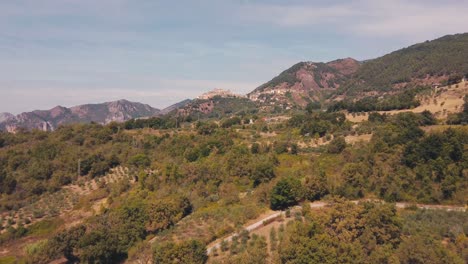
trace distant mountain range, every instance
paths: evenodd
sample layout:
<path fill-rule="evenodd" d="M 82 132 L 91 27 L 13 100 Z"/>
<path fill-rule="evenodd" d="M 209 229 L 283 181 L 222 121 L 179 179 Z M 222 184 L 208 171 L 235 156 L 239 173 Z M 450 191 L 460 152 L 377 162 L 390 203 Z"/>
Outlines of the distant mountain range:
<path fill-rule="evenodd" d="M 468 74 L 468 33 L 449 35 L 435 40 L 413 45 L 378 58 L 360 62 L 351 58 L 339 59 L 327 63 L 319 62 L 301 62 L 284 71 L 268 82 L 256 88 L 245 97 L 234 95 L 228 91 L 217 89 L 202 95 L 194 100 L 185 100 L 162 110 L 157 109 L 145 104 L 122 100 L 98 104 L 87 104 L 69 108 L 58 106 L 49 110 L 38 110 L 24 113 L 14 116 L 8 113 L 0 113 L 0 130 L 14 131 L 19 128 L 49 130 L 53 130 L 62 124 L 95 122 L 105 124 L 113 121 L 120 122 L 135 118 L 165 115 L 169 113 L 188 116 L 201 116 L 212 117 L 235 113 L 241 111 L 250 111 L 254 108 L 261 109 L 281 109 L 302 108 L 311 102 L 328 103 L 346 98 L 361 98 L 389 93 L 393 94 L 418 85 L 434 85 L 447 83 Z"/>
<path fill-rule="evenodd" d="M 69 108 L 58 106 L 48 110 L 38 110 L 30 112 L 25 112 L 16 116 L 6 113 L 0 115 L 0 129 L 12 132 L 19 128 L 36 129 L 47 131 L 55 130 L 58 126 L 73 123 L 85 123 L 94 122 L 104 124 L 114 121 L 121 122 L 134 118 L 152 116 L 160 114 L 161 110 L 152 107 L 146 104 L 132 102 L 125 100 L 119 100 L 117 101 L 109 102 L 98 104 L 88 104 L 76 106 Z"/>
<path fill-rule="evenodd" d="M 14 117 L 14 115 L 10 113 L 0 113 L 0 123 L 5 121 L 6 120 Z"/>

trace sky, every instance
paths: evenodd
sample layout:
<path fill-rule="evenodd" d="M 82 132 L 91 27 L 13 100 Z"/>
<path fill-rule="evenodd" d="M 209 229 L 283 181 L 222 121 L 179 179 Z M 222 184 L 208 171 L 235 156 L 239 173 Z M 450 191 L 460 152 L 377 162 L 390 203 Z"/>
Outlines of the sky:
<path fill-rule="evenodd" d="M 365 0 L 359 1 L 317 0 L 179 0 L 175 1 L 137 0 L 0 0 L 0 112 L 18 113 L 38 109 L 49 109 L 57 105 L 68 106 L 125 99 L 146 103 L 154 107 L 163 108 L 184 99 L 193 98 L 202 93 L 216 88 L 229 89 L 234 92 L 245 94 L 299 61 L 329 61 L 340 58 L 351 57 L 360 60 L 371 59 L 418 42 L 434 39 L 449 34 L 468 32 L 468 1 L 398 0 Z"/>

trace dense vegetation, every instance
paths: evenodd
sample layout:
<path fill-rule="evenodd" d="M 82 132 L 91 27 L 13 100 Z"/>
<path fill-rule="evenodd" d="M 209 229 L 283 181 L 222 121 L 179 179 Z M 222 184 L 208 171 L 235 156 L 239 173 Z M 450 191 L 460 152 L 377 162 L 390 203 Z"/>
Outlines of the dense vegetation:
<path fill-rule="evenodd" d="M 289 223 L 283 232 L 279 241 L 278 252 L 279 263 L 422 263 L 464 263 L 467 256 L 465 250 L 467 233 L 464 224 L 468 220 L 466 213 L 424 212 L 426 211 L 404 212 L 402 216 L 397 213 L 394 206 L 387 204 L 364 203 L 356 205 L 339 201 L 331 208 L 321 213 L 311 213 L 309 209 L 303 211 L 303 219 L 296 220 Z M 450 225 L 454 228 L 453 234 L 442 231 Z M 439 241 L 448 238 L 448 247 L 443 246 Z M 442 224 L 437 226 L 436 222 Z"/>
<path fill-rule="evenodd" d="M 313 112 L 313 113 L 294 115 L 288 122 L 288 126 L 300 129 L 301 135 L 306 135 L 318 137 L 322 137 L 328 134 L 349 130 L 350 126 L 350 123 L 346 121 L 345 115 L 342 113 L 333 113 Z"/>
<path fill-rule="evenodd" d="M 31 202 L 47 195 L 58 195 L 65 185 L 100 179 L 116 166 L 129 167 L 128 178 L 109 184 L 96 182 L 97 187 L 89 194 L 89 201 L 76 204 L 75 208 L 92 207 L 92 202 L 106 199 L 104 208 L 75 226 L 66 228 L 63 222 L 49 222 L 60 218 L 60 209 L 48 219 L 39 213 L 36 218 L 20 217 L 17 223 L 7 221 L 0 236 L 0 244 L 5 245 L 26 236 L 37 238 L 24 258 L 31 263 L 45 263 L 61 257 L 85 263 L 110 263 L 128 259 L 139 260 L 143 254 L 156 263 L 204 263 L 207 259 L 205 245 L 232 232 L 267 209 L 284 210 L 303 202 L 336 197 L 355 199 L 374 197 L 390 202 L 401 201 L 442 204 L 447 203 L 464 204 L 466 200 L 468 161 L 468 132 L 465 127 L 452 128 L 439 132 L 425 132 L 420 127 L 436 123 L 431 113 L 403 113 L 392 116 L 371 113 L 368 120 L 357 127 L 345 119 L 343 113 L 309 112 L 293 116 L 287 121 L 273 124 L 258 120 L 253 124 L 247 124 L 241 115 L 216 122 L 179 123 L 178 129 L 172 128 L 170 119 L 157 118 L 104 126 L 93 124 L 64 126 L 54 132 L 22 131 L 16 134 L 0 133 L 0 170 L 2 215 L 12 214 Z M 285 227 L 278 239 L 277 263 L 309 263 L 319 259 L 325 264 L 337 258 L 344 262 L 372 263 L 397 259 L 402 263 L 412 263 L 409 245 L 415 244 L 420 258 L 436 260 L 443 258 L 457 264 L 465 255 L 457 249 L 460 232 L 451 233 L 441 227 L 440 236 L 428 241 L 422 241 L 412 225 L 415 221 L 411 213 L 400 217 L 391 205 L 352 205 L 340 202 L 317 217 L 303 213 L 303 219 Z M 229 247 L 232 254 L 229 261 L 249 259 L 254 263 L 268 255 L 264 238 L 250 236 L 247 232 Z M 345 136 L 364 132 L 374 134 L 369 142 L 351 145 L 346 142 Z M 329 137 L 327 146 L 301 147 L 303 143 Z M 450 236 L 450 247 L 440 246 L 437 242 Z M 431 255 L 425 257 L 425 246 L 438 249 Z"/>
<path fill-rule="evenodd" d="M 118 136 L 111 126 L 104 127 L 100 125 L 90 124 L 61 127 L 54 133 L 36 131 L 28 132 L 21 132 L 16 134 L 0 133 L 0 140 L 2 144 L 0 151 L 0 193 L 2 197 L 0 204 L 2 210 L 10 210 L 21 205 L 22 200 L 45 193 L 57 191 L 61 186 L 71 183 L 81 176 L 98 177 L 104 175 L 112 168 L 120 164 L 132 142 L 132 137 L 122 134 Z"/>
<path fill-rule="evenodd" d="M 401 91 L 353 100 L 347 99 L 329 106 L 327 112 L 321 111 L 327 104 L 310 101 L 305 110 L 292 108 L 290 117 L 276 117 L 258 110 L 257 105 L 245 98 L 214 98 L 210 100 L 195 100 L 179 111 L 175 110 L 166 116 L 131 120 L 121 124 L 79 124 L 63 126 L 52 132 L 18 130 L 16 134 L 0 133 L 0 263 L 47 263 L 62 258 L 72 263 L 179 263 L 339 263 L 468 263 L 468 216 L 466 212 L 449 212 L 441 210 L 419 210 L 416 205 L 397 210 L 396 202 L 448 205 L 467 205 L 468 190 L 468 95 L 460 113 L 450 114 L 444 127 L 429 110 L 421 113 L 380 114 L 374 111 L 414 108 L 419 105 L 418 94 L 425 90 L 415 85 Z M 353 80 L 342 87 L 342 92 L 384 91 L 417 78 L 444 76 L 449 84 L 457 82 L 468 69 L 462 58 L 466 58 L 468 34 L 461 34 L 415 45 L 363 64 Z M 242 227 L 270 210 L 283 210 L 285 215 L 262 223 L 264 227 L 272 224 L 269 236 L 251 234 Z M 295 74 L 306 63 L 298 63 L 258 89 L 283 83 L 293 84 L 298 81 Z M 340 110 L 352 112 L 370 112 L 367 121 L 352 124 Z M 336 71 L 326 64 L 316 62 L 314 70 L 315 81 L 320 84 L 322 73 Z M 326 201 L 328 205 L 312 212 L 310 201 Z M 207 254 L 207 244 L 220 239 L 220 246 Z M 223 239 L 234 233 L 229 242 Z"/>
<path fill-rule="evenodd" d="M 328 111 L 333 111 L 346 110 L 350 112 L 358 112 L 381 111 L 385 111 L 407 109 L 411 109 L 416 107 L 420 105 L 420 102 L 416 99 L 416 95 L 420 92 L 426 88 L 421 87 L 417 87 L 419 88 L 407 89 L 397 94 L 390 95 L 386 95 L 382 97 L 376 96 L 369 96 L 355 101 L 351 100 L 345 100 L 337 102 L 328 107 Z"/>

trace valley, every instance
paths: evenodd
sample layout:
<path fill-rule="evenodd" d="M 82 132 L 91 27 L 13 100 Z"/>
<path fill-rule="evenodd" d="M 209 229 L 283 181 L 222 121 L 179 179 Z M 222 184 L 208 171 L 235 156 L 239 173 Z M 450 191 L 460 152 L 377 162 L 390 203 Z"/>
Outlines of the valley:
<path fill-rule="evenodd" d="M 300 62 L 243 96 L 219 88 L 161 110 L 144 104 L 121 100 L 113 102 L 66 107 L 58 106 L 50 110 L 0 115 L 0 263 L 247 263 L 465 263 L 468 259 L 468 212 L 468 101 L 467 62 L 458 58 L 468 52 L 468 33 L 447 36 L 408 47 L 371 60 L 359 61 L 349 58 L 326 62 Z"/>

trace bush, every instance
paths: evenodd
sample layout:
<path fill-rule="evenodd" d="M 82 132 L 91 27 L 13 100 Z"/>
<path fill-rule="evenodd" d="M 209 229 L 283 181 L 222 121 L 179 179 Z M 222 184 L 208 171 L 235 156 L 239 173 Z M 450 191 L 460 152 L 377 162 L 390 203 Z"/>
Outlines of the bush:
<path fill-rule="evenodd" d="M 177 244 L 173 242 L 168 242 L 157 244 L 154 248 L 153 263 L 158 264 L 174 263 L 187 264 L 202 264 L 207 262 L 208 258 L 206 251 L 206 247 L 200 242 L 196 240 L 190 240 Z"/>
<path fill-rule="evenodd" d="M 346 142 L 344 138 L 345 137 L 335 137 L 329 144 L 327 150 L 328 153 L 337 154 L 341 153 L 346 147 Z"/>

